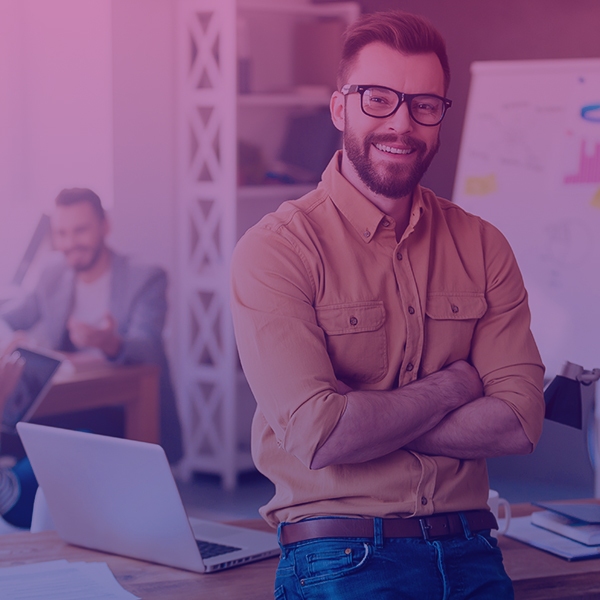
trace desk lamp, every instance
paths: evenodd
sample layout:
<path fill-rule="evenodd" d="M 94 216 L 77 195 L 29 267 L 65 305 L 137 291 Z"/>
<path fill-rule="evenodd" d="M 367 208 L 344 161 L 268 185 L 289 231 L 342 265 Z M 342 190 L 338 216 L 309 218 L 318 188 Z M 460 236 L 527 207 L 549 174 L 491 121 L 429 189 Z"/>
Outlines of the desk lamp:
<path fill-rule="evenodd" d="M 544 397 L 546 406 L 545 418 L 579 429 L 583 429 L 582 406 L 581 385 L 588 386 L 600 379 L 600 369 L 585 370 L 580 366 L 567 361 L 562 370 L 544 390 Z"/>

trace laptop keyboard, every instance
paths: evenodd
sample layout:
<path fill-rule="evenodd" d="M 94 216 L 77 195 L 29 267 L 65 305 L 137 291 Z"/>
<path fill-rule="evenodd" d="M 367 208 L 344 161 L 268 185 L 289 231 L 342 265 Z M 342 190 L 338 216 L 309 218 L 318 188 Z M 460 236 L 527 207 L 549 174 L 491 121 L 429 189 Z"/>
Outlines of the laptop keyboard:
<path fill-rule="evenodd" d="M 196 540 L 201 555 L 203 559 L 205 559 L 221 555 L 239 550 L 241 550 L 241 548 L 229 546 L 212 542 L 209 542 L 201 540 Z"/>

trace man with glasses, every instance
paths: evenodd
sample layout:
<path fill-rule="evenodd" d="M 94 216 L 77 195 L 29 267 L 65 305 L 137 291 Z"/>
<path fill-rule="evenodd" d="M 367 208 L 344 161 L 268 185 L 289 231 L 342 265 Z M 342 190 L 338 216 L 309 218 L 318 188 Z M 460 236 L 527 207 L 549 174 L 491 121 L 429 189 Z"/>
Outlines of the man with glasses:
<path fill-rule="evenodd" d="M 249 231 L 238 244 L 232 264 L 232 308 L 241 361 L 258 405 L 253 424 L 253 454 L 256 465 L 276 486 L 275 496 L 260 512 L 271 525 L 278 525 L 282 554 L 275 584 L 277 598 L 462 598 L 510 598 L 514 595 L 491 530 L 497 526 L 488 508 L 487 457 L 531 452 L 540 436 L 544 409 L 542 393 L 543 366 L 529 328 L 527 296 L 510 247 L 496 228 L 418 185 L 439 147 L 440 125 L 448 108 L 449 69 L 443 38 L 426 20 L 404 12 L 366 15 L 347 31 L 337 85 L 330 104 L 333 122 L 343 133 L 343 150 L 334 156 L 317 189 L 299 200 L 286 203 Z"/>

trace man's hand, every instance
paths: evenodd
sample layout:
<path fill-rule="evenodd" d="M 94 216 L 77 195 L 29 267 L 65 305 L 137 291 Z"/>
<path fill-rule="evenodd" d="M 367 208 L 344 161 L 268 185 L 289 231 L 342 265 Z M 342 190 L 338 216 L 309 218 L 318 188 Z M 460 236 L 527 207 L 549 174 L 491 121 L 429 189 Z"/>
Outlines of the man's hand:
<path fill-rule="evenodd" d="M 25 366 L 25 362 L 18 352 L 13 352 L 9 355 L 4 355 L 0 360 L 0 419 L 2 414 L 6 400 L 15 388 Z"/>
<path fill-rule="evenodd" d="M 14 332 L 7 346 L 3 349 L 2 354 L 7 357 L 13 354 L 15 350 L 19 347 L 23 347 L 34 348 L 36 344 L 30 335 L 25 331 L 19 330 Z"/>
<path fill-rule="evenodd" d="M 98 328 L 72 318 L 68 322 L 67 326 L 69 333 L 70 339 L 77 349 L 82 350 L 86 348 L 95 348 L 100 349 L 108 358 L 113 358 L 119 353 L 122 344 L 122 340 L 117 331 L 117 323 L 112 315 L 107 314 L 105 318 L 105 325 Z"/>

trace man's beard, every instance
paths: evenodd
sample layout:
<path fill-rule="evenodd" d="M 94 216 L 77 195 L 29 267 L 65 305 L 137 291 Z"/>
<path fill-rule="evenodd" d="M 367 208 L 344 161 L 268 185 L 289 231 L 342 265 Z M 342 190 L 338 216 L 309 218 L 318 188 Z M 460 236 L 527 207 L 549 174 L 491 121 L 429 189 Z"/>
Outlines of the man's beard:
<path fill-rule="evenodd" d="M 93 268 L 97 263 L 102 253 L 104 248 L 104 244 L 98 244 L 92 251 L 91 257 L 86 262 L 78 264 L 73 264 L 72 267 L 76 273 L 82 273 L 87 271 Z M 86 250 L 87 248 L 78 246 L 70 251 L 73 252 L 77 252 L 82 250 Z"/>
<path fill-rule="evenodd" d="M 439 134 L 436 143 L 428 152 L 426 144 L 422 141 L 408 136 L 398 136 L 391 134 L 384 135 L 371 133 L 366 137 L 361 145 L 359 139 L 350 131 L 347 122 L 344 134 L 344 148 L 348 158 L 356 170 L 360 178 L 372 192 L 393 199 L 399 199 L 410 195 L 419 183 L 440 147 Z M 371 146 L 376 143 L 386 144 L 399 144 L 412 149 L 418 154 L 411 165 L 395 164 L 391 161 L 381 165 L 382 173 L 375 166 L 370 158 Z"/>

